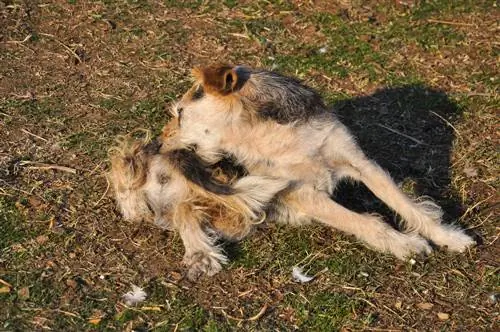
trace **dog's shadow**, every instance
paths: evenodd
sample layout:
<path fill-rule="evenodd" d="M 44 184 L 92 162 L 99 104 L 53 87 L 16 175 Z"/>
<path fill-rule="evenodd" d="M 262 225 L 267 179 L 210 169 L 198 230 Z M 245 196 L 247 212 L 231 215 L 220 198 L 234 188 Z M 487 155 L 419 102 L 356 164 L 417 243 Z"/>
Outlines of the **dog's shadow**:
<path fill-rule="evenodd" d="M 453 123 L 458 122 L 463 110 L 444 93 L 421 85 L 408 85 L 382 89 L 368 96 L 356 97 L 336 102 L 332 106 L 339 119 L 348 127 L 355 136 L 364 152 L 390 173 L 394 180 L 408 191 L 418 196 L 429 196 L 443 207 L 447 220 L 456 220 L 463 212 L 463 208 L 451 187 L 451 150 L 455 135 Z M 343 183 L 336 189 L 335 200 L 347 207 L 359 212 L 379 212 L 385 216 L 394 215 L 362 185 L 355 185 L 348 183 Z"/>

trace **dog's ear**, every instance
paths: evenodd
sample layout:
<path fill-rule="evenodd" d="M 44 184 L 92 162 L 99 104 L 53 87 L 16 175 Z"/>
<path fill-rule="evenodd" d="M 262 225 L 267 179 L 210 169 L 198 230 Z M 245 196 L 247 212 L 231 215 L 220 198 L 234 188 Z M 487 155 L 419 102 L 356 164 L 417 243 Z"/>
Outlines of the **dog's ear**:
<path fill-rule="evenodd" d="M 227 95 L 231 93 L 236 91 L 240 85 L 238 80 L 240 79 L 235 67 L 224 65 L 213 65 L 215 66 L 200 67 L 194 68 L 192 71 L 193 76 L 200 81 L 201 81 L 205 90 L 218 93 L 222 95 Z"/>

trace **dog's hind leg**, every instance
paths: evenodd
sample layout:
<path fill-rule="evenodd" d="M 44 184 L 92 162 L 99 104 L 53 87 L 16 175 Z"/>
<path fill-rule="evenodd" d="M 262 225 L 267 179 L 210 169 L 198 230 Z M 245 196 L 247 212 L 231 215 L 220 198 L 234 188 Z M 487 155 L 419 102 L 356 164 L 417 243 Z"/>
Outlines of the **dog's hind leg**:
<path fill-rule="evenodd" d="M 333 130 L 332 135 L 326 140 L 323 152 L 325 157 L 333 156 L 331 166 L 339 169 L 340 176 L 346 176 L 363 183 L 379 198 L 400 215 L 405 221 L 405 226 L 408 231 L 416 231 L 439 246 L 447 246 L 449 250 L 462 252 L 468 247 L 475 244 L 474 240 L 463 232 L 458 226 L 442 224 L 442 211 L 440 207 L 431 201 L 425 200 L 419 202 L 411 199 L 397 186 L 389 175 L 378 165 L 365 156 L 345 127 L 339 126 Z"/>
<path fill-rule="evenodd" d="M 422 238 L 415 233 L 405 234 L 399 232 L 384 222 L 377 216 L 368 214 L 360 214 L 350 210 L 331 200 L 327 193 L 316 190 L 312 187 L 304 185 L 289 193 L 282 198 L 282 203 L 299 216 L 308 217 L 344 232 L 355 236 L 373 248 L 383 252 L 389 252 L 401 259 L 405 259 L 414 254 L 430 253 L 431 249 L 426 240 Z"/>
<path fill-rule="evenodd" d="M 174 225 L 179 232 L 185 248 L 185 254 L 182 262 L 188 266 L 187 278 L 194 281 L 204 274 L 209 276 L 213 276 L 221 270 L 223 264 L 227 262 L 227 257 L 223 254 L 222 249 L 214 244 L 217 239 L 214 235 L 207 233 L 202 226 L 204 217 L 202 212 L 193 209 L 189 203 L 180 203 L 176 208 L 173 217 L 174 221 Z"/>

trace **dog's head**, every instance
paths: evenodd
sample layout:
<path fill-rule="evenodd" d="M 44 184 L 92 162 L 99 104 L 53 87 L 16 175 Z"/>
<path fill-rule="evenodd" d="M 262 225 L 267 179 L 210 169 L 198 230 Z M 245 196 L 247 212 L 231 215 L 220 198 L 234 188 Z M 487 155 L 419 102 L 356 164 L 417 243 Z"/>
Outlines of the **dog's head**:
<path fill-rule="evenodd" d="M 242 175 L 228 171 L 219 165 L 207 165 L 191 148 L 181 148 L 176 145 L 176 128 L 175 119 L 172 125 L 165 126 L 161 137 L 151 140 L 148 131 L 142 139 L 135 139 L 130 135 L 118 137 L 116 146 L 110 149 L 109 153 L 111 168 L 108 175 L 118 207 L 125 219 L 133 221 L 150 220 L 163 227 L 167 227 L 172 206 L 188 199 L 193 192 L 199 193 L 203 191 L 216 195 L 231 195 L 235 192 L 230 183 L 223 180 L 217 174 L 219 169 L 223 171 L 227 179 Z M 239 170 L 237 166 L 228 165 L 229 169 Z"/>
<path fill-rule="evenodd" d="M 274 72 L 241 66 L 217 65 L 194 68 L 192 72 L 195 79 L 195 83 L 176 106 L 177 114 L 181 117 L 183 112 L 202 112 L 207 109 L 223 112 L 229 112 L 242 111 L 254 115 L 263 120 L 271 119 L 281 124 L 300 121 L 306 121 L 311 117 L 326 113 L 326 107 L 319 94 L 296 79 L 278 74 Z"/>

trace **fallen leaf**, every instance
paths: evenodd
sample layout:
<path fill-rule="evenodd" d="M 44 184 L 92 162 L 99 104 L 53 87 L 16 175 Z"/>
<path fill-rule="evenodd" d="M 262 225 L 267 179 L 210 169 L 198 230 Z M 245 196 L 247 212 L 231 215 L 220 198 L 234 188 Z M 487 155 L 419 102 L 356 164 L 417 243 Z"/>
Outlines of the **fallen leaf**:
<path fill-rule="evenodd" d="M 476 169 L 472 167 L 466 167 L 468 168 L 464 168 L 463 172 L 465 173 L 467 177 L 475 177 L 479 174 L 478 173 L 477 169 Z"/>
<path fill-rule="evenodd" d="M 171 271 L 170 274 L 171 278 L 176 281 L 180 281 L 178 280 L 182 279 L 182 274 L 179 273 L 175 271 Z"/>
<path fill-rule="evenodd" d="M 441 312 L 440 311 L 437 315 L 440 320 L 448 320 L 449 318 L 449 314 Z"/>
<path fill-rule="evenodd" d="M 74 289 L 77 288 L 78 285 L 76 281 L 72 279 L 67 279 L 66 281 L 66 285 Z"/>
<path fill-rule="evenodd" d="M 0 279 L 0 284 L 2 284 L 10 288 L 12 288 L 12 285 L 9 283 L 2 279 Z"/>
<path fill-rule="evenodd" d="M 41 235 L 37 237 L 36 238 L 36 242 L 41 245 L 47 242 L 49 239 L 47 235 Z"/>
<path fill-rule="evenodd" d="M 95 310 L 93 310 L 92 315 L 88 318 L 88 322 L 91 324 L 95 325 L 99 324 L 102 319 L 104 316 L 103 312 L 101 310 L 97 309 Z M 71 280 L 73 279 L 69 279 L 67 280 Z"/>
<path fill-rule="evenodd" d="M 419 303 L 418 302 L 417 307 L 424 310 L 428 310 L 431 309 L 434 305 L 434 304 L 426 302 L 424 303 Z"/>
<path fill-rule="evenodd" d="M 10 291 L 10 287 L 6 286 L 2 286 L 4 287 L 0 287 L 0 293 L 9 293 Z"/>
<path fill-rule="evenodd" d="M 19 289 L 17 293 L 19 298 L 22 300 L 24 300 L 28 299 L 30 295 L 28 287 L 24 287 L 20 289 Z"/>
<path fill-rule="evenodd" d="M 36 208 L 40 207 L 43 203 L 41 200 L 33 196 L 30 196 L 28 199 L 29 204 L 33 207 Z"/>
<path fill-rule="evenodd" d="M 97 325 L 100 323 L 101 319 L 102 318 L 91 318 L 88 320 L 90 324 Z"/>

